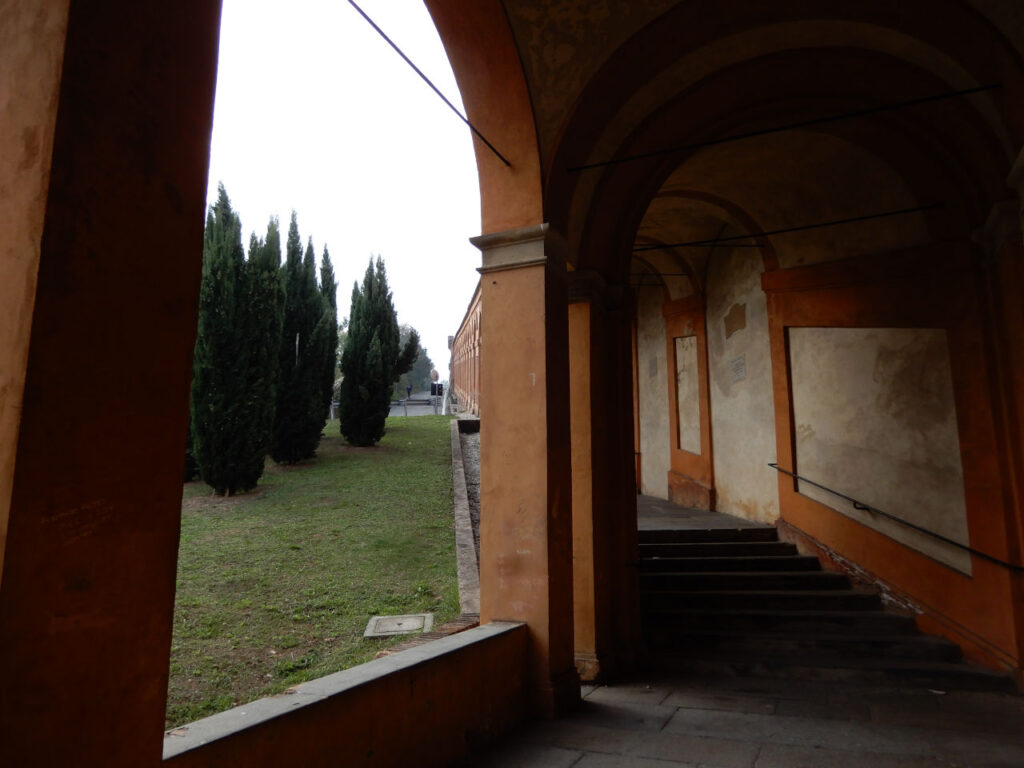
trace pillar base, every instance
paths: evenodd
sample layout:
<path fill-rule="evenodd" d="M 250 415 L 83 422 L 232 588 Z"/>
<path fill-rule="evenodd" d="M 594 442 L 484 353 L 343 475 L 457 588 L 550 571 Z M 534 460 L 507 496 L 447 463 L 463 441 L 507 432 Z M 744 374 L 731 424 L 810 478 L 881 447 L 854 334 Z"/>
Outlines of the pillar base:
<path fill-rule="evenodd" d="M 715 490 L 689 477 L 670 470 L 668 474 L 668 486 L 669 500 L 676 505 L 690 508 L 706 510 L 713 510 L 715 503 Z"/>
<path fill-rule="evenodd" d="M 545 719 L 554 719 L 562 717 L 576 710 L 581 703 L 580 678 L 576 669 L 572 668 L 558 674 L 550 680 L 543 683 L 535 690 L 533 704 L 535 715 Z"/>
<path fill-rule="evenodd" d="M 612 654 L 603 653 L 599 654 L 576 651 L 575 656 L 575 667 L 581 681 L 587 683 L 604 683 L 613 678 L 620 668 L 618 661 Z"/>

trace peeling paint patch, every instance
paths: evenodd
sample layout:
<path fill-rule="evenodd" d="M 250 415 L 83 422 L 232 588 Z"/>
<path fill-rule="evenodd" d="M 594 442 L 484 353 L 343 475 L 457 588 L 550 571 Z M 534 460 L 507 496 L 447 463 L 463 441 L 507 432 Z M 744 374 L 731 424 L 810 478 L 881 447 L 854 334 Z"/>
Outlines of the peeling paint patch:
<path fill-rule="evenodd" d="M 737 332 L 746 328 L 746 303 L 734 303 L 730 308 L 728 312 L 723 319 L 725 330 L 725 337 L 728 339 Z"/>

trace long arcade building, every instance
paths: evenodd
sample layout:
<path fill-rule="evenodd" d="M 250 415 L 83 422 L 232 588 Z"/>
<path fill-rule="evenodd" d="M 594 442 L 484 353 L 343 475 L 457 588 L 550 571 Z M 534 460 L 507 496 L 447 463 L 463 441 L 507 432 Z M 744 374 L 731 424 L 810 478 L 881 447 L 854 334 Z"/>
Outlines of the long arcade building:
<path fill-rule="evenodd" d="M 481 628 L 340 690 L 322 690 L 250 722 L 242 722 L 168 758 L 175 765 L 257 765 L 400 764 L 415 751 L 441 765 L 529 714 L 558 715 L 579 700 L 579 680 L 630 668 L 643 645 L 636 609 L 636 491 L 769 522 L 870 576 L 920 612 L 920 625 L 957 641 L 972 659 L 1020 677 L 1024 663 L 1024 248 L 1021 241 L 1024 128 L 1024 12 L 1017 0 L 645 0 L 641 1 L 426 0 L 454 69 L 469 118 L 509 162 L 475 141 L 482 199 L 479 358 L 481 432 Z M 4 232 L 0 287 L 0 665 L 0 751 L 11 765 L 157 766 L 164 753 L 162 730 L 174 594 L 182 451 L 195 323 L 219 16 L 217 4 L 190 0 L 170 5 L 3 0 L 0 4 L 0 231 Z M 942 540 L 854 507 L 836 492 L 940 534 Z"/>

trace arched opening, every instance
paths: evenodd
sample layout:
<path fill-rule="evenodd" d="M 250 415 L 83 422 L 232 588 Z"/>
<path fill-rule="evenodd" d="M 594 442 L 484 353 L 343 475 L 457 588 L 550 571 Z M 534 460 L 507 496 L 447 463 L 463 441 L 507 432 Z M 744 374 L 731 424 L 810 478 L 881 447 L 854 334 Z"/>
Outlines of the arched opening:
<path fill-rule="evenodd" d="M 1020 139 L 1011 96 L 1020 86 L 1020 61 L 996 31 L 972 14 L 958 16 L 973 44 L 956 47 L 938 27 L 907 24 L 879 6 L 836 5 L 807 16 L 791 7 L 754 15 L 704 6 L 725 27 L 685 26 L 693 7 L 670 9 L 610 56 L 582 93 L 545 162 L 545 217 L 567 239 L 569 260 L 577 271 L 598 272 L 610 286 L 632 285 L 636 302 L 635 402 L 640 491 L 778 526 L 810 549 L 856 563 L 881 584 L 924 612 L 919 624 L 958 640 L 972 656 L 995 666 L 1010 664 L 1018 641 L 951 593 L 977 588 L 981 580 L 1012 602 L 1009 571 L 973 557 L 972 588 L 963 580 L 970 553 L 853 507 L 847 496 L 874 509 L 900 509 L 899 517 L 964 546 L 1005 553 L 1017 527 L 1008 505 L 994 519 L 987 511 L 999 457 L 999 399 L 987 396 L 1000 363 L 985 353 L 997 303 L 975 238 L 1001 200 Z M 695 316 L 703 323 L 708 396 L 702 398 L 700 366 L 679 361 L 701 359 L 687 340 Z M 671 295 L 671 280 L 693 284 L 690 303 Z M 981 464 L 965 446 L 984 443 L 993 449 Z M 779 472 L 771 464 L 824 485 L 828 492 Z M 626 397 L 591 408 L 630 408 Z M 836 376 L 819 387 L 820 367 Z M 930 403 L 916 417 L 910 403 Z M 688 38 L 664 46 L 666 34 Z M 985 46 L 999 56 L 977 56 Z"/>
<path fill-rule="evenodd" d="M 185 3 L 163 8 L 116 2 L 96 11 L 63 1 L 1 10 L 5 28 L 4 71 L 18 81 L 18 96 L 4 112 L 4 189 L 11 183 L 25 192 L 2 206 L 20 234 L 15 251 L 4 251 L 4 268 L 17 261 L 19 270 L 3 284 L 4 306 L 20 316 L 15 324 L 4 323 L 3 560 L 0 630 L 5 659 L 2 728 L 6 759 L 16 763 L 143 765 L 160 764 L 180 506 L 180 478 L 201 260 L 205 197 L 217 54 L 219 3 Z M 352 753 L 389 761 L 417 740 L 438 760 L 459 756 L 467 748 L 445 721 L 479 733 L 503 728 L 522 717 L 525 629 L 516 624 L 487 629 L 483 647 L 466 635 L 453 645 L 475 648 L 455 663 L 475 666 L 464 675 L 446 668 L 452 649 L 425 664 L 395 664 L 390 682 L 355 686 L 353 718 L 318 697 L 289 699 L 315 703 L 325 739 L 295 734 L 276 741 L 287 753 L 237 741 L 175 760 L 282 764 Z M 382 721 L 396 701 L 394 684 L 407 699 L 419 690 L 450 702 L 437 717 L 408 719 L 428 740 L 389 738 L 367 723 Z M 496 708 L 471 680 L 496 686 Z M 445 695 L 437 684 L 456 686 L 466 699 Z M 68 365 L 74 369 L 73 397 L 68 395 Z M 502 668 L 484 671 L 502 657 Z M 222 748 L 233 757 L 211 755 Z"/>
<path fill-rule="evenodd" d="M 508 167 L 478 144 L 482 215 L 481 397 L 491 419 L 483 434 L 482 613 L 492 622 L 435 657 L 341 696 L 292 698 L 255 709 L 259 723 L 177 761 L 181 764 L 324 762 L 338 757 L 400 764 L 416 742 L 439 763 L 465 753 L 467 741 L 507 727 L 530 712 L 556 714 L 579 701 L 576 673 L 627 668 L 639 653 L 634 382 L 635 271 L 679 279 L 677 317 L 703 316 L 707 343 L 708 412 L 707 490 L 724 487 L 715 414 L 713 334 L 726 363 L 753 329 L 753 304 L 767 316 L 772 416 L 754 415 L 759 436 L 773 435 L 778 468 L 800 473 L 802 422 L 822 434 L 803 362 L 842 350 L 834 366 L 880 357 L 881 344 L 906 350 L 895 361 L 928 360 L 929 376 L 914 377 L 921 364 L 881 366 L 882 378 L 917 380 L 930 392 L 944 333 L 952 403 L 963 478 L 971 575 L 815 497 L 787 474 L 775 478 L 780 524 L 804 543 L 856 563 L 922 611 L 916 623 L 953 637 L 975 658 L 1020 676 L 1024 647 L 1021 577 L 1024 408 L 1019 201 L 1006 186 L 1024 139 L 1023 47 L 1012 2 L 940 0 L 757 3 L 744 0 L 594 4 L 427 0 L 456 72 L 470 119 L 512 160 Z M 1 306 L 32 317 L 0 325 L 0 355 L 15 373 L 0 419 L 4 537 L 0 637 L 4 650 L 0 728 L 12 762 L 157 765 L 173 601 L 179 472 L 199 269 L 199 250 L 216 52 L 217 8 L 195 1 L 160 7 L 120 1 L 96 7 L 38 0 L 25 9 L 0 11 L 13 44 L 3 52 L 3 71 L 39 88 L 3 113 L 3 212 L 14 238 L 15 279 L 0 282 Z M 667 344 L 690 334 L 665 328 L 664 412 L 681 394 Z"/>
<path fill-rule="evenodd" d="M 225 301 L 205 312 L 207 328 L 221 317 L 232 318 L 222 337 L 207 329 L 201 319 L 197 349 L 218 350 L 197 362 L 194 380 L 216 380 L 193 409 L 204 417 L 202 441 L 225 436 L 217 443 L 236 460 L 248 449 L 262 473 L 248 481 L 256 486 L 228 501 L 211 496 L 209 465 L 223 477 L 233 462 L 205 447 L 202 477 L 191 479 L 184 491 L 166 726 L 170 729 L 369 660 L 411 636 L 363 637 L 371 617 L 431 614 L 418 617 L 436 637 L 461 615 L 451 518 L 449 424 L 433 418 L 442 408 L 397 405 L 370 446 L 343 427 L 336 413 L 328 422 L 329 402 L 308 418 L 308 378 L 324 351 L 340 396 L 342 354 L 333 354 L 352 335 L 325 331 L 326 347 L 312 351 L 317 324 L 290 290 L 307 282 L 292 279 L 290 210 L 298 215 L 296 243 L 331 275 L 318 274 L 319 291 L 335 300 L 338 324 L 350 318 L 353 284 L 363 286 L 368 257 L 382 257 L 402 348 L 410 330 L 418 331 L 416 400 L 430 391 L 429 370 L 438 368 L 447 383 L 444 342 L 458 318 L 458 304 L 473 289 L 476 251 L 465 239 L 478 226 L 479 206 L 470 134 L 433 92 L 349 4 L 305 2 L 283 11 L 270 5 L 224 2 L 218 52 L 208 203 L 215 203 L 222 182 L 239 220 L 247 270 L 260 249 L 269 218 L 276 221 L 281 247 L 270 245 L 271 279 L 283 276 L 292 353 L 282 352 L 279 366 L 276 339 L 253 338 L 264 327 L 239 321 L 239 310 L 223 308 L 241 289 L 230 281 Z M 458 103 L 454 78 L 426 8 L 370 2 L 360 4 L 436 85 Z M 254 446 L 249 420 L 270 379 L 278 403 L 266 444 Z M 345 365 L 348 381 L 375 391 L 372 397 L 399 400 L 387 385 L 379 387 L 361 360 Z M 274 347 L 270 377 L 236 347 L 225 350 L 212 339 L 228 338 L 245 349 Z M 274 300 L 244 301 L 259 316 L 273 315 Z M 287 455 L 298 435 L 308 455 Z M 429 461 L 436 468 L 421 474 L 413 463 Z"/>

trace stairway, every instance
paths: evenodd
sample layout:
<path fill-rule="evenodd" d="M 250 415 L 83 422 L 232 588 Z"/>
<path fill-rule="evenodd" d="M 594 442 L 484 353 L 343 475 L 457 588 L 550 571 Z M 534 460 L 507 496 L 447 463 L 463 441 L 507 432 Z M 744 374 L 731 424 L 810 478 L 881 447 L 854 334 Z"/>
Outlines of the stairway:
<path fill-rule="evenodd" d="M 641 584 L 646 634 L 650 649 L 662 662 L 688 669 L 727 671 L 732 674 L 807 678 L 884 680 L 939 689 L 984 690 L 1015 690 L 1010 678 L 963 662 L 960 647 L 944 639 L 920 633 L 911 617 L 885 611 L 878 594 L 854 588 L 845 574 L 823 571 L 817 558 L 799 554 L 794 545 L 779 541 L 774 527 L 650 530 L 639 531 Z"/>

